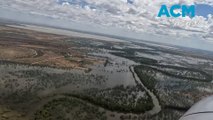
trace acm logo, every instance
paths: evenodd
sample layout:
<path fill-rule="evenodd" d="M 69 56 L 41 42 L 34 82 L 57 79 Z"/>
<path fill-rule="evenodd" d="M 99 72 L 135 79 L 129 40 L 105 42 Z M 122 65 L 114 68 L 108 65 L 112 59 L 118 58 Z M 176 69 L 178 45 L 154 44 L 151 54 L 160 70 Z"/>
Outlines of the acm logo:
<path fill-rule="evenodd" d="M 173 18 L 184 17 L 189 16 L 191 18 L 195 17 L 195 5 L 188 6 L 186 5 L 181 5 L 177 4 L 172 6 L 168 9 L 169 8 L 165 5 L 162 5 L 159 11 L 158 16 L 159 17 L 165 16 L 168 17 L 175 17 Z M 178 10 L 181 12 L 176 12 L 174 11 Z"/>

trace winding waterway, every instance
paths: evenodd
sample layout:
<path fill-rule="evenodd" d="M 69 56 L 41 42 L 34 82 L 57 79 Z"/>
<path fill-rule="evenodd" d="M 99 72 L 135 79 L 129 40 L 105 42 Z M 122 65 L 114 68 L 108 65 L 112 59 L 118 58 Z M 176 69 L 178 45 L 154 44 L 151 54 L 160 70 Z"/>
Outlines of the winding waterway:
<path fill-rule="evenodd" d="M 135 80 L 137 84 L 139 83 L 149 95 L 151 98 L 153 102 L 154 107 L 153 108 L 152 110 L 146 112 L 146 114 L 150 114 L 153 115 L 159 113 L 161 111 L 161 107 L 158 99 L 155 94 L 146 87 L 139 78 L 137 74 L 136 74 L 134 70 L 134 66 L 130 66 L 130 70 L 132 73 Z"/>

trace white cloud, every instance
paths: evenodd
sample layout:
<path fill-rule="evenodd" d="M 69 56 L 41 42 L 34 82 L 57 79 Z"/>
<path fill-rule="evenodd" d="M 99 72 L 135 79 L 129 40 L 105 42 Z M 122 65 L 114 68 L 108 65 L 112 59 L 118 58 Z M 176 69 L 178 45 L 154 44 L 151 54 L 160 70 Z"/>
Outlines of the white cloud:
<path fill-rule="evenodd" d="M 66 19 L 70 19 L 78 21 L 85 21 L 98 24 L 109 26 L 117 27 L 139 32 L 146 32 L 156 34 L 165 34 L 175 36 L 195 36 L 193 35 L 209 36 L 213 30 L 212 28 L 213 24 L 213 17 L 209 15 L 208 19 L 198 16 L 192 19 L 188 18 L 158 18 L 156 17 L 161 5 L 164 4 L 171 5 L 177 3 L 193 4 L 195 3 L 204 3 L 213 4 L 213 0 L 175 0 L 171 1 L 167 0 L 157 0 L 153 1 L 149 0 L 134 0 L 134 4 L 127 4 L 126 0 L 84 0 L 86 2 L 82 2 L 83 0 L 77 0 L 76 5 L 72 5 L 65 1 L 62 5 L 56 2 L 60 0 L 0 0 L 0 7 L 14 8 L 20 11 L 25 11 L 25 12 L 29 11 L 34 14 L 38 14 L 47 16 L 51 16 L 55 18 Z M 84 4 L 82 9 L 82 5 L 77 4 Z M 207 39 L 212 39 L 211 37 Z"/>

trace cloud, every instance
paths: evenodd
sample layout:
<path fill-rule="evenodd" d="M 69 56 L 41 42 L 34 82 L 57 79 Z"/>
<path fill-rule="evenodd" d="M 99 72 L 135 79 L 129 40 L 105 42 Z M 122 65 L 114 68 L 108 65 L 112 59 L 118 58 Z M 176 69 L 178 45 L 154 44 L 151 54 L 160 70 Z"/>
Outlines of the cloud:
<path fill-rule="evenodd" d="M 158 34 L 176 36 L 192 36 L 197 35 L 204 36 L 212 36 L 213 17 L 210 15 L 207 19 L 201 16 L 197 16 L 192 19 L 190 18 L 158 18 L 156 17 L 161 5 L 164 4 L 171 5 L 179 3 L 184 4 L 208 4 L 213 5 L 213 0 L 175 0 L 171 1 L 165 0 L 112 0 L 0 0 L 0 7 L 4 7 L 16 9 L 20 11 L 30 12 L 32 14 L 37 14 L 51 17 L 59 19 L 73 20 L 78 21 L 86 21 L 86 22 L 98 24 L 106 26 L 111 26 L 129 30 L 137 32 L 145 32 L 147 33 Z M 208 37 L 208 41 L 213 39 Z"/>

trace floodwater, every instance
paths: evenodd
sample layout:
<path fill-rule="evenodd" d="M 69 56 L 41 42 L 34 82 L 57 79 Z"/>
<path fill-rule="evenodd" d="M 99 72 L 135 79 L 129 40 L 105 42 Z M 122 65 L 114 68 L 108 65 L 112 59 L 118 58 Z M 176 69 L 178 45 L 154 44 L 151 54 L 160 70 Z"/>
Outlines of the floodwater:
<path fill-rule="evenodd" d="M 131 85 L 135 86 L 136 85 L 136 81 L 142 86 L 149 95 L 151 98 L 154 105 L 153 109 L 149 111 L 148 111 L 144 114 L 149 114 L 153 115 L 158 113 L 161 111 L 161 107 L 159 103 L 159 101 L 155 94 L 151 91 L 143 84 L 134 70 L 134 65 L 139 65 L 133 61 L 129 60 L 128 59 L 112 55 L 113 54 L 108 53 L 108 51 L 105 51 L 105 53 L 93 53 L 93 55 L 104 57 L 108 59 L 111 64 L 109 65 L 104 66 L 104 65 L 95 66 L 93 69 L 92 73 L 95 73 L 100 75 L 104 75 L 108 76 L 108 79 L 106 85 L 108 87 L 112 87 L 117 85 L 121 85 L 121 84 L 125 86 Z M 125 72 L 120 72 L 122 70 Z M 133 76 L 134 73 L 135 79 Z"/>
<path fill-rule="evenodd" d="M 105 53 L 93 53 L 93 55 L 106 58 L 107 60 L 108 58 L 109 63 L 105 66 L 102 64 L 96 65 L 92 67 L 92 74 L 96 74 L 106 76 L 108 79 L 105 85 L 109 88 L 121 85 L 128 86 L 135 86 L 136 84 L 132 75 L 132 74 L 129 69 L 129 66 L 134 65 L 136 65 L 137 64 L 133 61 L 120 57 L 115 56 L 107 52 L 103 52 Z"/>
<path fill-rule="evenodd" d="M 135 74 L 134 68 L 132 65 L 130 68 L 133 73 L 135 77 L 135 80 L 139 82 L 137 83 L 140 83 L 148 94 L 149 94 L 153 102 L 154 106 L 152 110 L 145 112 L 148 114 L 154 115 L 155 114 L 159 113 L 161 111 L 161 107 L 158 99 L 155 94 L 146 87 L 141 81 L 136 73 Z"/>

